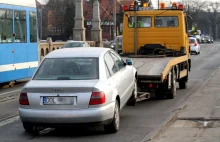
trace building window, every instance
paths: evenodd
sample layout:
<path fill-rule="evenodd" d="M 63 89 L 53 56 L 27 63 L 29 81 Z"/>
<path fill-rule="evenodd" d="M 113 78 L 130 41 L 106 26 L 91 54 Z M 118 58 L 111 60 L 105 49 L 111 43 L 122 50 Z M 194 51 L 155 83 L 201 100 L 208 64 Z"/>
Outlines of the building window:
<path fill-rule="evenodd" d="M 33 42 L 31 43 L 36 42 L 37 42 L 37 29 L 36 16 L 36 12 L 30 12 L 30 24 L 29 22 L 30 26 L 30 42 Z"/>
<path fill-rule="evenodd" d="M 13 14 L 12 10 L 6 10 L 0 9 L 0 43 L 9 43 L 13 42 L 13 18 L 12 20 L 13 15 L 12 12 Z"/>
<path fill-rule="evenodd" d="M 27 42 L 27 31 L 26 16 L 26 12 L 24 11 L 15 11 L 14 14 L 14 20 L 15 36 L 15 42 L 19 42 L 20 44 L 20 42 L 25 43 Z"/>

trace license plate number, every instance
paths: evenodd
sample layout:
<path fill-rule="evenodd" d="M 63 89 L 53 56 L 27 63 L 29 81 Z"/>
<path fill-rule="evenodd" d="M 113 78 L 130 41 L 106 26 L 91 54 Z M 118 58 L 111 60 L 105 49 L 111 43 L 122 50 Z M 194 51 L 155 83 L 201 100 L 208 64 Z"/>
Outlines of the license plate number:
<path fill-rule="evenodd" d="M 43 97 L 43 105 L 73 105 L 75 101 L 74 102 L 75 98 L 74 100 L 75 97 Z"/>

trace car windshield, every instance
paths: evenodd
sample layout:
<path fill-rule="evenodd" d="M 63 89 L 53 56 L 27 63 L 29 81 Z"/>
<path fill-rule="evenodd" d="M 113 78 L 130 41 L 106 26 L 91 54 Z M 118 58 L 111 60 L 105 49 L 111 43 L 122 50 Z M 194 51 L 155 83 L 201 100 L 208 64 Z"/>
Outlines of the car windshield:
<path fill-rule="evenodd" d="M 34 75 L 34 80 L 91 80 L 98 79 L 99 77 L 99 73 L 98 58 L 89 58 L 83 57 L 85 58 L 46 58 L 41 65 L 37 71 L 35 77 Z"/>
<path fill-rule="evenodd" d="M 77 47 L 83 47 L 83 42 L 68 42 L 70 43 L 66 43 L 64 46 L 64 48 L 68 48 Z"/>
<path fill-rule="evenodd" d="M 197 41 L 194 39 L 189 39 L 190 44 L 191 43 L 195 43 Z"/>
<path fill-rule="evenodd" d="M 118 43 L 121 44 L 122 44 L 122 37 L 118 37 Z M 114 43 L 116 43 L 116 37 L 114 40 Z"/>

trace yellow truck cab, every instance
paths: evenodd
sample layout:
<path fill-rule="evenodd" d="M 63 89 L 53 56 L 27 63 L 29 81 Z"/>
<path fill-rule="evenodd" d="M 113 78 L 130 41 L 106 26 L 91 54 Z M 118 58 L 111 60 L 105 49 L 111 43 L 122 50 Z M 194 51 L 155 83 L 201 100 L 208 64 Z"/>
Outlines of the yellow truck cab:
<path fill-rule="evenodd" d="M 144 3 L 141 7 L 136 0 L 134 3 L 129 6 L 124 6 L 125 14 L 124 12 L 123 27 L 123 35 L 122 52 L 125 57 L 130 59 L 126 61 L 132 60 L 133 64 L 137 70 L 137 82 L 139 90 L 139 95 L 142 92 L 150 92 L 154 91 L 157 98 L 169 98 L 173 99 L 176 94 L 176 82 L 179 82 L 179 88 L 184 90 L 187 86 L 189 72 L 191 67 L 190 50 L 189 44 L 187 22 L 187 16 L 183 10 L 183 5 L 174 2 L 170 8 L 165 7 L 165 3 L 161 3 L 160 9 L 153 9 L 149 8 L 147 3 Z"/>

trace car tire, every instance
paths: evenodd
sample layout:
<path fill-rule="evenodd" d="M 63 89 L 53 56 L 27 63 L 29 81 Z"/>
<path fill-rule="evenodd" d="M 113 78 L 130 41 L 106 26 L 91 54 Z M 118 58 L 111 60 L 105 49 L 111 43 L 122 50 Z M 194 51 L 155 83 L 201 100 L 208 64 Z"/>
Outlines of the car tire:
<path fill-rule="evenodd" d="M 134 89 L 132 93 L 132 95 L 128 101 L 127 104 L 129 106 L 135 106 L 136 104 L 137 95 L 138 91 L 137 84 L 137 80 L 135 79 Z"/>
<path fill-rule="evenodd" d="M 108 133 L 116 133 L 119 129 L 120 118 L 119 111 L 119 107 L 117 99 L 115 105 L 114 116 L 112 122 L 109 124 L 104 126 L 105 131 Z"/>
<path fill-rule="evenodd" d="M 23 122 L 23 127 L 25 130 L 25 131 L 30 133 L 34 132 L 34 125 L 30 123 Z"/>
<path fill-rule="evenodd" d="M 167 92 L 166 97 L 168 99 L 174 99 L 176 95 L 176 75 L 174 71 L 172 73 L 172 84 L 171 89 Z"/>

